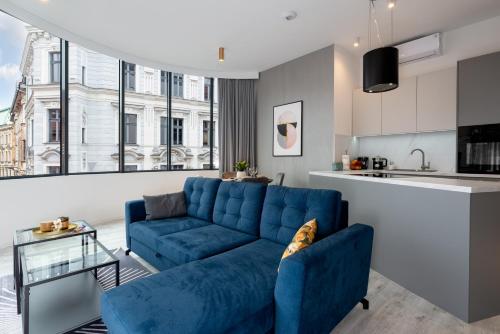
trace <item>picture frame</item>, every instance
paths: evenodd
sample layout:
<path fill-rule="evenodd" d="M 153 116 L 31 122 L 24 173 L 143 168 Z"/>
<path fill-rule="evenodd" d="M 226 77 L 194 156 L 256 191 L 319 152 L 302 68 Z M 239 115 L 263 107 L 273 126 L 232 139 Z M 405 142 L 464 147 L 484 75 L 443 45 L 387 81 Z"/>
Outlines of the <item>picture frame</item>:
<path fill-rule="evenodd" d="M 273 108 L 273 157 L 293 157 L 302 156 L 303 132 L 303 100 L 297 101 L 275 106 Z"/>

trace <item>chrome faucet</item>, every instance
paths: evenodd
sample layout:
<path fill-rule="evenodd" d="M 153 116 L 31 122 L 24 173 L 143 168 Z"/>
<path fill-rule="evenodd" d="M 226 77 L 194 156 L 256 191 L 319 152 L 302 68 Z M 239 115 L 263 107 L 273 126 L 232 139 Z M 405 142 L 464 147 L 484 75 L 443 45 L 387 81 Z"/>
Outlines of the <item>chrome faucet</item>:
<path fill-rule="evenodd" d="M 429 161 L 426 165 L 425 160 L 425 154 L 423 150 L 418 148 L 411 151 L 411 155 L 413 155 L 413 153 L 417 151 L 421 152 L 422 156 L 422 163 L 420 168 L 423 170 L 430 169 L 430 163 Z"/>

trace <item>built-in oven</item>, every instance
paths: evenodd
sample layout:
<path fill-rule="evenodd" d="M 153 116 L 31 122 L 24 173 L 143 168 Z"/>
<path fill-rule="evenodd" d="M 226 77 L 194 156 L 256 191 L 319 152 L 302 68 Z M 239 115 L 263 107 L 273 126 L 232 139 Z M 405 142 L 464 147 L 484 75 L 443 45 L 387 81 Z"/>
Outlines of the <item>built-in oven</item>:
<path fill-rule="evenodd" d="M 457 140 L 457 172 L 462 173 L 495 174 L 500 174 L 500 124 L 489 124 L 487 125 L 464 126 L 458 127 Z"/>

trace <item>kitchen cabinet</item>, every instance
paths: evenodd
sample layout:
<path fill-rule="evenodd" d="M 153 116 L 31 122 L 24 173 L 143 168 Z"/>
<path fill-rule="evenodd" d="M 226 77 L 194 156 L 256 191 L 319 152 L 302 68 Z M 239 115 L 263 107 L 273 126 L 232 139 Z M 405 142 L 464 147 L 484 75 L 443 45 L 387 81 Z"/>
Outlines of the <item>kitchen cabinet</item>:
<path fill-rule="evenodd" d="M 456 130 L 456 117 L 457 113 L 456 106 L 457 95 L 456 92 L 457 72 L 455 67 L 449 69 L 438 71 L 423 75 L 417 77 L 417 131 L 422 132 L 452 130 Z"/>
<path fill-rule="evenodd" d="M 381 135 L 381 127 L 382 103 L 381 94 L 365 93 L 360 89 L 355 89 L 353 95 L 353 136 L 370 136 Z"/>
<path fill-rule="evenodd" d="M 495 53 L 460 61 L 458 65 L 458 126 L 464 126 L 490 124 L 500 123 L 500 52 Z"/>
<path fill-rule="evenodd" d="M 417 92 L 416 77 L 412 77 L 408 78 L 400 79 L 399 87 L 396 89 L 388 92 L 382 93 L 382 134 L 387 135 L 391 134 L 414 133 L 416 132 L 416 118 L 417 107 L 416 96 Z"/>

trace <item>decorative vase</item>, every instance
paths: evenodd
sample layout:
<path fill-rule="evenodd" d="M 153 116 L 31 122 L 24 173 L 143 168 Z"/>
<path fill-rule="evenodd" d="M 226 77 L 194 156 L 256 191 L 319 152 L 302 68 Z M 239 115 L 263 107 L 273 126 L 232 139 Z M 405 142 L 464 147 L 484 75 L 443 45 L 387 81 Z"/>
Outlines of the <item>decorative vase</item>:
<path fill-rule="evenodd" d="M 245 177 L 246 176 L 246 172 L 244 171 L 237 171 L 236 176 L 237 179 L 240 179 Z"/>

